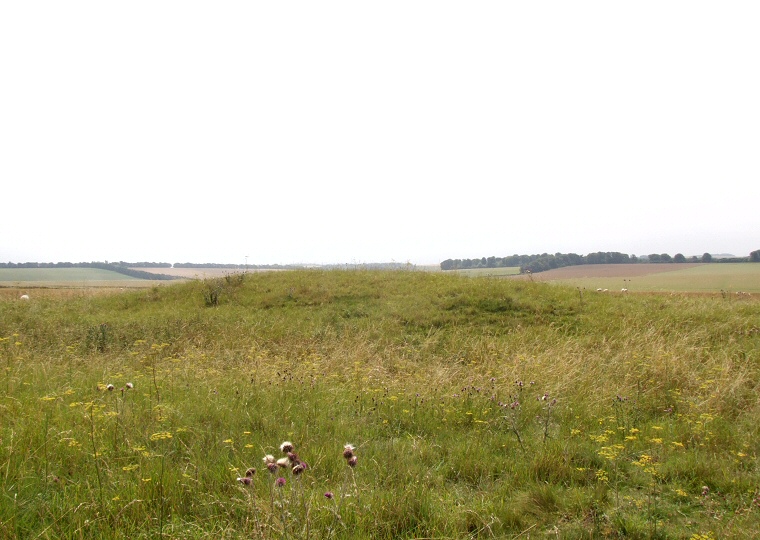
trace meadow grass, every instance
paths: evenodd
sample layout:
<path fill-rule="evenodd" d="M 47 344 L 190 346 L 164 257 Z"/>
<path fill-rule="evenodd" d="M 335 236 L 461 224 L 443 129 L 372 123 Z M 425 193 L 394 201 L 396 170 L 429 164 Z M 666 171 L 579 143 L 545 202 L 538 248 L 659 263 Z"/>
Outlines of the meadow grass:
<path fill-rule="evenodd" d="M 758 470 L 760 307 L 754 299 L 739 303 L 718 297 L 592 294 L 557 285 L 409 271 L 296 271 L 233 276 L 110 295 L 0 302 L 0 538 L 526 538 L 530 537 L 753 538 L 760 523 L 760 476 Z M 264 456 L 287 459 L 279 445 L 290 440 L 296 454 L 286 466 L 269 471 Z M 343 456 L 347 442 L 354 446 L 355 464 Z"/>

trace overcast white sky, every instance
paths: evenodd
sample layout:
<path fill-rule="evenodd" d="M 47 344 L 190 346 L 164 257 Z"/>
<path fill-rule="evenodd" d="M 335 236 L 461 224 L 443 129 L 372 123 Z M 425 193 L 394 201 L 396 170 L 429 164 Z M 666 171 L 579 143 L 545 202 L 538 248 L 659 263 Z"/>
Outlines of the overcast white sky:
<path fill-rule="evenodd" d="M 562 252 L 619 251 L 630 254 L 727 252 L 745 256 L 760 245 L 760 2 L 648 1 L 428 1 L 338 2 L 58 1 L 0 2 L 0 261 L 144 261 L 286 263 L 402 262 L 435 263 L 445 259 Z"/>

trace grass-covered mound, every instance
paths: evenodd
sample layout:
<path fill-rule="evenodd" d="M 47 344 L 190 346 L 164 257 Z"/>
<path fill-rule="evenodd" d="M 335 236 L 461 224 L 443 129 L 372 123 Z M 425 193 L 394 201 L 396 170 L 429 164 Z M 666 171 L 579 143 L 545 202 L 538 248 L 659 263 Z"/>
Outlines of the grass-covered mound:
<path fill-rule="evenodd" d="M 758 472 L 760 305 L 751 299 L 585 294 L 573 288 L 419 272 L 297 271 L 242 275 L 98 297 L 0 302 L 0 538 L 408 538 L 527 537 L 752 538 L 760 525 L 760 476 Z M 294 447 L 290 463 L 279 445 L 287 439 Z M 282 468 L 264 461 L 267 454 L 282 462 Z"/>

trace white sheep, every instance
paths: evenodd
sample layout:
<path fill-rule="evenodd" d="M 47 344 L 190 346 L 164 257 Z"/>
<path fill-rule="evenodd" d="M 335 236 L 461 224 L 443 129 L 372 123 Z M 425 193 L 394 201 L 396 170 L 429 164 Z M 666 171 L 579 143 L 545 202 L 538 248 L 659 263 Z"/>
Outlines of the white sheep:
<path fill-rule="evenodd" d="M 623 288 L 622 287 L 621 292 L 625 293 L 629 291 L 628 290 L 627 288 Z"/>
<path fill-rule="evenodd" d="M 26 301 L 30 300 L 30 298 L 27 294 L 23 294 L 20 296 L 20 300 L 22 300 Z"/>

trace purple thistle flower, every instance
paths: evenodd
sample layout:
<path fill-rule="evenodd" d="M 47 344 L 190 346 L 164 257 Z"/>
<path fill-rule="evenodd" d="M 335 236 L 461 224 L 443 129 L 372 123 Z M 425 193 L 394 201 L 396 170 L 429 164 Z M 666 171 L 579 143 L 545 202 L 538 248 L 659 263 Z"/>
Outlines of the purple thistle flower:
<path fill-rule="evenodd" d="M 244 477 L 241 477 L 237 478 L 237 481 L 244 485 L 248 486 L 252 484 L 252 478 L 248 476 Z"/>
<path fill-rule="evenodd" d="M 326 497 L 324 498 L 330 499 L 330 500 L 334 498 L 334 494 L 332 492 L 328 491 L 329 492 L 325 492 L 324 496 Z"/>
<path fill-rule="evenodd" d="M 283 487 L 286 483 L 286 479 L 283 477 L 278 477 L 275 483 L 276 486 L 279 487 Z"/>
<path fill-rule="evenodd" d="M 358 459 L 356 455 L 354 455 L 354 456 L 347 460 L 347 464 L 351 467 L 353 468 L 354 467 L 357 465 Z"/>

